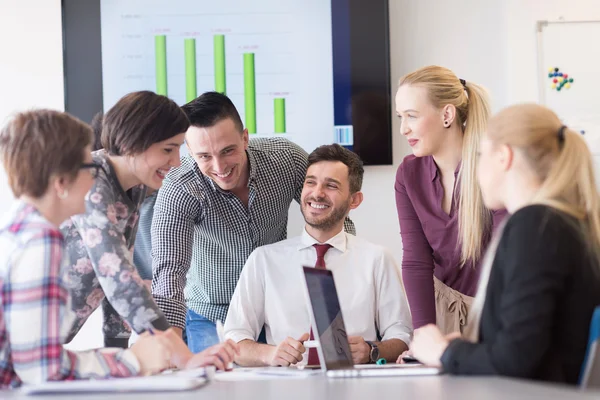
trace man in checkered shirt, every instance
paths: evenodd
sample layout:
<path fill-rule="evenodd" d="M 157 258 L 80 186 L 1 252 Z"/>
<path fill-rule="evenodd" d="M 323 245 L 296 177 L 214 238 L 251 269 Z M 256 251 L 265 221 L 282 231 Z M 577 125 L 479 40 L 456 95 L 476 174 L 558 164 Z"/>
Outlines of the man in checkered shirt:
<path fill-rule="evenodd" d="M 195 353 L 219 342 L 214 322 L 225 320 L 230 301 L 246 259 L 255 248 L 280 241 L 287 237 L 288 210 L 293 199 L 299 202 L 306 171 L 308 154 L 299 146 L 283 138 L 262 138 L 250 140 L 234 105 L 227 96 L 214 92 L 208 92 L 182 107 L 192 123 L 185 136 L 190 155 L 183 158 L 181 166 L 170 172 L 164 181 L 155 204 L 151 231 L 152 241 L 153 275 L 152 290 L 155 300 L 173 327 L 186 330 L 188 346 Z M 346 232 L 355 233 L 353 222 L 347 219 L 345 225 Z"/>

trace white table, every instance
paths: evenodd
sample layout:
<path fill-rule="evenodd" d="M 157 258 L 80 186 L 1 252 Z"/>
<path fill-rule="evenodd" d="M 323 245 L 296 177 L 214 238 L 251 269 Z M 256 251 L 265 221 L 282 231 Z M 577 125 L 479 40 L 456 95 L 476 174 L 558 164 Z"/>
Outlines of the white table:
<path fill-rule="evenodd" d="M 334 379 L 323 377 L 313 377 L 305 379 L 283 379 L 258 381 L 212 382 L 196 391 L 173 393 L 162 393 L 108 394 L 63 396 L 65 395 L 26 397 L 14 391 L 0 391 L 0 399 L 36 398 L 85 399 L 143 400 L 150 399 L 173 400 L 183 399 L 198 400 L 205 399 L 218 400 L 222 399 L 275 400 L 317 399 L 334 400 L 374 400 L 381 399 L 410 400 L 451 399 L 470 400 L 522 399 L 558 400 L 600 399 L 600 392 L 583 392 L 576 388 L 536 383 L 503 378 L 457 377 L 444 375 L 440 376 L 377 378 Z"/>

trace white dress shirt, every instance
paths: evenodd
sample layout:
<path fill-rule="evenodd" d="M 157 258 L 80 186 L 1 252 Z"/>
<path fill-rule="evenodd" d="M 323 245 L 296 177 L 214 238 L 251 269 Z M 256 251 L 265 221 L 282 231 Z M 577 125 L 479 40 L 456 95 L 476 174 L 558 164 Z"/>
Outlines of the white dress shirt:
<path fill-rule="evenodd" d="M 243 269 L 231 301 L 225 324 L 225 336 L 237 342 L 247 339 L 256 341 L 264 324 L 268 344 L 278 345 L 289 336 L 297 339 L 304 333 L 310 332 L 311 324 L 302 266 L 315 266 L 317 255 L 313 244 L 319 243 L 304 230 L 301 236 L 258 248 L 251 253 Z M 333 272 L 342 312 L 348 335 L 362 336 L 365 340 L 376 341 L 378 331 L 383 340 L 399 339 L 409 345 L 412 333 L 412 324 L 408 303 L 393 257 L 382 247 L 342 231 L 326 242 L 332 246 L 325 255 L 326 268 Z"/>

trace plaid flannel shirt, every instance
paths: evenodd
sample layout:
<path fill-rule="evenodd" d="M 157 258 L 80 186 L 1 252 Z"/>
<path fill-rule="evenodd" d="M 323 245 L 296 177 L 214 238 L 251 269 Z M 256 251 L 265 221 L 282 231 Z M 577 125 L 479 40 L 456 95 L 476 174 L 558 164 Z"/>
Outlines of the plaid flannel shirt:
<path fill-rule="evenodd" d="M 67 380 L 93 378 L 122 377 L 137 375 L 139 371 L 139 363 L 131 350 L 113 349 L 106 348 L 81 352 L 71 352 L 62 347 L 75 317 L 71 307 L 67 278 L 63 266 L 63 237 L 59 230 L 44 218 L 33 206 L 18 201 L 0 227 L 0 322 L 0 388 L 18 386 L 22 383 L 32 384 L 52 380 Z"/>

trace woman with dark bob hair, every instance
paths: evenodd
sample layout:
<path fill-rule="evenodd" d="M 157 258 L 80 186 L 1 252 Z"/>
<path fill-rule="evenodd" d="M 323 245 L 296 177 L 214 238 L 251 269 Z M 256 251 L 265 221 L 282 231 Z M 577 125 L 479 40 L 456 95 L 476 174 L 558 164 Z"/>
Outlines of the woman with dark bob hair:
<path fill-rule="evenodd" d="M 170 169 L 180 165 L 179 150 L 183 143 L 189 120 L 177 104 L 168 98 L 149 91 L 140 91 L 125 95 L 104 115 L 101 125 L 101 140 L 103 149 L 92 152 L 93 161 L 100 166 L 99 174 L 85 200 L 85 212 L 75 216 L 61 227 L 66 243 L 71 294 L 77 318 L 67 340 L 72 339 L 93 311 L 102 304 L 104 317 L 104 346 L 127 348 L 132 327 L 138 334 L 148 329 L 171 332 L 169 323 L 153 299 L 133 262 L 133 250 L 138 227 L 140 206 L 146 197 L 147 188 L 158 190 Z M 212 364 L 224 370 L 238 348 L 232 342 L 214 346 L 194 357 L 192 362 L 197 366 Z M 193 356 L 179 335 L 174 340 L 180 350 L 172 364 L 182 369 Z"/>

